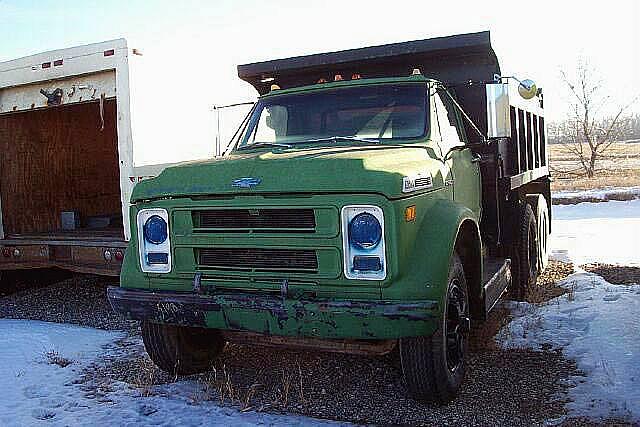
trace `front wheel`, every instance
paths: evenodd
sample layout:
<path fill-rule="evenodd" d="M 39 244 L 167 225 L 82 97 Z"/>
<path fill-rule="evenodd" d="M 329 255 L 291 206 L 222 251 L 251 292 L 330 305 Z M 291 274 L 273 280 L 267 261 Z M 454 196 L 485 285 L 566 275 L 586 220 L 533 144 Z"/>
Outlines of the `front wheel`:
<path fill-rule="evenodd" d="M 417 400 L 431 400 L 441 403 L 447 403 L 455 398 L 462 384 L 466 369 L 466 355 L 468 347 L 468 334 L 470 327 L 468 295 L 465 277 L 462 264 L 458 256 L 455 252 L 449 270 L 446 298 L 437 330 L 432 336 L 410 337 L 400 339 L 400 348 L 401 362 L 404 379 L 410 395 Z"/>
<path fill-rule="evenodd" d="M 215 359 L 220 355 L 224 348 L 225 342 L 220 332 L 214 329 L 161 324 L 148 321 L 143 321 L 142 326 L 142 335 L 145 348 L 153 362 L 161 369 L 171 374 L 178 375 L 188 375 L 203 372 L 210 369 Z"/>

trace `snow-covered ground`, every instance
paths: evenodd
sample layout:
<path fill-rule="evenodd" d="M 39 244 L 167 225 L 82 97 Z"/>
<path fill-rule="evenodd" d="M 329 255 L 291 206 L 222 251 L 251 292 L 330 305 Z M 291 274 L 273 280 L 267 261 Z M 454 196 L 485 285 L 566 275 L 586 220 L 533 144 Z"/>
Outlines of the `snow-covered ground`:
<path fill-rule="evenodd" d="M 62 425 L 270 425 L 318 425 L 323 421 L 304 417 L 245 412 L 209 401 L 194 401 L 200 385 L 192 381 L 182 381 L 157 387 L 153 396 L 142 396 L 140 391 L 120 382 L 112 382 L 106 395 L 96 395 L 91 388 L 79 381 L 83 371 L 107 354 L 113 355 L 116 341 L 122 339 L 122 334 L 63 324 L 0 319 L 0 416 L 1 426 Z M 640 297 L 640 285 L 624 286 L 610 284 L 598 276 L 580 270 L 562 283 L 570 292 L 542 306 L 523 303 L 510 303 L 515 319 L 498 335 L 499 342 L 505 347 L 539 348 L 546 344 L 562 350 L 566 357 L 576 360 L 577 366 L 586 376 L 571 379 L 569 415 L 603 419 L 614 417 L 640 423 Z M 552 250 L 555 257 L 573 261 L 577 266 L 590 261 L 628 265 L 640 265 L 640 199 L 622 202 L 590 203 L 554 207 Z M 65 359 L 72 363 L 65 367 Z"/>
<path fill-rule="evenodd" d="M 298 416 L 282 416 L 251 412 L 241 412 L 233 408 L 220 406 L 213 402 L 193 402 L 193 396 L 197 395 L 200 385 L 192 381 L 182 381 L 157 387 L 153 396 L 141 396 L 140 392 L 122 383 L 110 383 L 111 389 L 106 398 L 97 397 L 78 381 L 83 370 L 112 347 L 115 341 L 122 338 L 121 334 L 70 325 L 32 321 L 0 319 L 0 422 L 1 426 L 30 426 L 37 425 L 60 426 L 142 425 L 191 426 L 214 425 L 234 426 L 255 425 L 277 425 L 287 426 L 324 424 L 322 421 Z M 61 357 L 71 362 L 67 367 L 52 362 L 57 357 L 59 362 L 65 362 Z"/>
<path fill-rule="evenodd" d="M 621 196 L 627 196 L 624 198 L 635 199 L 640 198 L 640 186 L 634 186 L 632 187 L 624 187 L 606 188 L 586 190 L 568 191 L 570 190 L 563 191 L 559 191 L 552 193 L 552 200 L 558 200 L 575 199 L 577 200 L 592 199 L 593 201 L 598 200 L 606 201 L 607 200 L 614 199 Z"/>
<path fill-rule="evenodd" d="M 599 276 L 578 270 L 560 284 L 571 291 L 541 306 L 525 303 L 509 303 L 515 319 L 500 332 L 497 340 L 506 348 L 539 348 L 545 344 L 562 350 L 565 356 L 575 360 L 578 367 L 587 376 L 572 378 L 569 396 L 572 402 L 567 405 L 571 416 L 585 416 L 597 419 L 617 418 L 640 424 L 640 309 L 640 284 L 625 286 L 609 284 Z M 627 265 L 640 265 L 640 199 L 622 202 L 590 203 L 554 207 L 554 236 L 551 242 L 554 256 L 565 261 L 572 261 L 576 265 L 593 262 Z"/>
<path fill-rule="evenodd" d="M 600 203 L 582 203 L 575 205 L 561 205 L 553 207 L 551 250 L 552 257 L 561 261 L 570 261 L 577 265 L 596 262 L 636 266 L 640 266 L 640 199 L 625 201 L 611 201 Z"/>

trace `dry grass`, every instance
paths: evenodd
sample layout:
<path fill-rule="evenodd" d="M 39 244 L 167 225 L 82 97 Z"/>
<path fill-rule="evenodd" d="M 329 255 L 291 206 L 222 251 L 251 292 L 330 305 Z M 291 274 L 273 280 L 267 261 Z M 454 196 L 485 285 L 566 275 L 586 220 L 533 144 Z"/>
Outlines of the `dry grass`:
<path fill-rule="evenodd" d="M 607 157 L 620 158 L 636 158 L 640 157 L 640 143 L 629 144 L 625 143 L 613 143 L 606 153 Z M 575 154 L 571 152 L 568 146 L 563 144 L 551 144 L 549 147 L 549 155 L 551 160 L 562 161 L 570 161 L 575 160 Z M 586 147 L 587 151 L 588 147 Z"/>
<path fill-rule="evenodd" d="M 54 365 L 64 368 L 72 364 L 73 362 L 72 360 L 61 356 L 55 351 L 52 350 L 45 353 L 45 357 L 48 363 Z"/>
<path fill-rule="evenodd" d="M 640 168 L 635 169 L 611 170 L 605 170 L 596 172 L 596 176 L 592 178 L 563 175 L 557 172 L 552 172 L 553 180 L 551 186 L 552 191 L 592 190 L 592 189 L 624 187 L 631 187 L 640 185 Z"/>
<path fill-rule="evenodd" d="M 567 146 L 559 144 L 549 145 L 549 159 L 553 180 L 551 186 L 552 191 L 575 190 L 587 190 L 603 188 L 628 187 L 640 185 L 640 144 L 615 143 L 606 153 L 606 157 L 596 163 L 599 168 L 594 179 L 572 173 L 562 172 L 575 169 L 579 166 L 577 156 L 569 150 Z"/>
<path fill-rule="evenodd" d="M 197 377 L 200 388 L 192 398 L 194 403 L 217 400 L 222 406 L 226 404 L 237 407 L 243 412 L 252 410 L 263 411 L 267 409 L 285 410 L 289 405 L 291 400 L 295 395 L 295 401 L 304 408 L 305 402 L 304 390 L 305 384 L 302 369 L 300 362 L 296 361 L 296 369 L 282 369 L 276 377 L 267 378 L 264 370 L 258 372 L 248 385 L 241 385 L 244 381 L 235 378 L 225 364 L 221 366 L 212 366 L 212 370 Z M 263 397 L 256 399 L 259 393 Z"/>

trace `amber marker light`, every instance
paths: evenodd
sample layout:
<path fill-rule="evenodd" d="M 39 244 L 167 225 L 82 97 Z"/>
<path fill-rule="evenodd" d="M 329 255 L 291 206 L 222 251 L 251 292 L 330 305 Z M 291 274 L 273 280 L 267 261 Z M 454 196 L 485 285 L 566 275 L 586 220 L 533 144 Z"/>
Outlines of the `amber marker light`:
<path fill-rule="evenodd" d="M 415 221 L 416 217 L 416 205 L 412 205 L 405 208 L 405 219 L 408 223 L 409 222 Z"/>

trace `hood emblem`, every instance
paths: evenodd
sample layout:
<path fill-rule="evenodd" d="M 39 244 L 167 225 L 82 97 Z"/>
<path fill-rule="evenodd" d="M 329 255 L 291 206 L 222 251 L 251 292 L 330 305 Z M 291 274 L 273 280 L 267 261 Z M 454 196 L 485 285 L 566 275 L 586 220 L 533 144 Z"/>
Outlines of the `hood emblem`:
<path fill-rule="evenodd" d="M 429 174 L 417 174 L 412 176 L 406 176 L 403 178 L 402 191 L 403 193 L 407 193 L 433 187 L 433 177 Z"/>
<path fill-rule="evenodd" d="M 240 178 L 233 180 L 232 185 L 233 187 L 246 189 L 250 189 L 258 185 L 262 182 L 262 179 L 253 177 L 242 177 L 244 178 Z"/>

